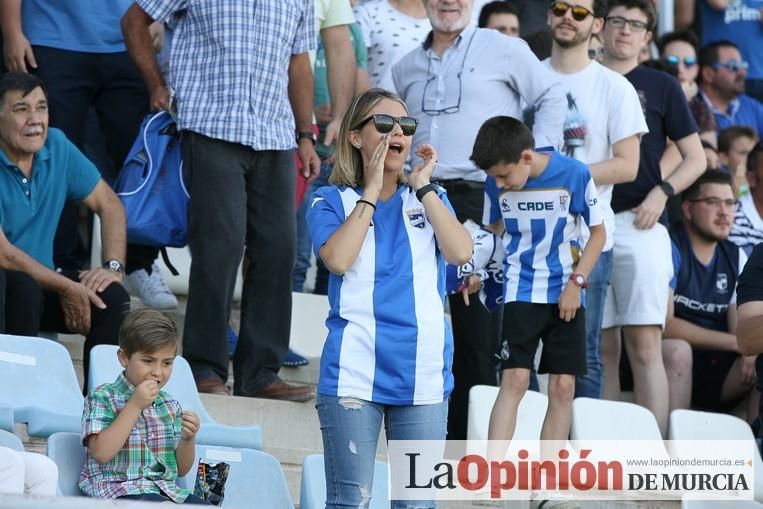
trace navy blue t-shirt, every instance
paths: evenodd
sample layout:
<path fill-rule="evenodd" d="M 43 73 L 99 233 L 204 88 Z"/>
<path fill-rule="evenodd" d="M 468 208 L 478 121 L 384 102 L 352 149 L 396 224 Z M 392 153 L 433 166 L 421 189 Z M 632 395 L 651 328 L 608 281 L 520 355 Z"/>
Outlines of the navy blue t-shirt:
<path fill-rule="evenodd" d="M 725 332 L 729 331 L 727 317 L 729 304 L 735 302 L 735 291 L 740 260 L 740 248 L 729 241 L 719 242 L 712 260 L 708 265 L 703 264 L 695 255 L 683 223 L 678 223 L 670 230 L 673 252 L 674 278 L 670 285 L 674 290 L 674 313 L 677 317 L 704 328 Z"/>
<path fill-rule="evenodd" d="M 643 108 L 649 132 L 641 138 L 640 150 L 640 160 L 637 177 L 633 182 L 615 185 L 611 203 L 613 211 L 617 213 L 637 207 L 651 190 L 662 181 L 659 163 L 666 146 L 666 138 L 677 140 L 699 131 L 679 83 L 675 78 L 666 73 L 639 65 L 625 76 L 636 89 Z"/>
<path fill-rule="evenodd" d="M 739 279 L 737 291 L 738 296 L 737 301 L 738 305 L 754 301 L 763 301 L 763 242 L 754 248 Z M 758 391 L 763 392 L 763 355 L 758 355 L 756 361 L 757 387 Z M 763 397 L 760 401 L 759 408 L 760 415 L 763 415 Z M 763 437 L 763 426 L 761 428 L 758 435 Z"/>

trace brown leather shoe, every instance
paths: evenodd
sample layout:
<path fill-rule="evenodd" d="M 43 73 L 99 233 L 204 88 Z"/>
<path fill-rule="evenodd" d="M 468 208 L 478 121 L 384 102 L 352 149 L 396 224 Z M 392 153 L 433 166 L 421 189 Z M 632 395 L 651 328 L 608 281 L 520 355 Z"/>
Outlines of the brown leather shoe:
<path fill-rule="evenodd" d="M 222 395 L 230 395 L 230 391 L 226 385 L 218 378 L 214 377 L 198 380 L 196 382 L 197 389 L 199 393 L 204 393 Z"/>
<path fill-rule="evenodd" d="M 272 399 L 299 402 L 304 402 L 312 400 L 315 396 L 314 390 L 311 386 L 303 385 L 296 385 L 285 382 L 281 380 L 277 381 L 258 391 L 252 394 L 246 395 L 251 397 Z"/>

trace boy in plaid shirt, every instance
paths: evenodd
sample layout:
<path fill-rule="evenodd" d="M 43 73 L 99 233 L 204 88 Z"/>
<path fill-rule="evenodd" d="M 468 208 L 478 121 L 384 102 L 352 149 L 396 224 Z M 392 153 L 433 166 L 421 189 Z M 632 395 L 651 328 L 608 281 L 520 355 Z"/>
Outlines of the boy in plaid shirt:
<path fill-rule="evenodd" d="M 195 456 L 195 436 L 201 423 L 195 413 L 182 410 L 178 402 L 161 389 L 169 380 L 179 341 L 179 335 L 174 321 L 160 312 L 150 309 L 139 309 L 128 314 L 120 328 L 118 358 L 124 370 L 113 383 L 101 385 L 86 398 L 82 420 L 83 430 L 82 439 L 87 451 L 87 458 L 80 475 L 80 487 L 86 495 L 99 498 L 160 501 L 204 505 L 210 505 L 176 484 L 177 478 L 186 474 L 193 467 Z"/>

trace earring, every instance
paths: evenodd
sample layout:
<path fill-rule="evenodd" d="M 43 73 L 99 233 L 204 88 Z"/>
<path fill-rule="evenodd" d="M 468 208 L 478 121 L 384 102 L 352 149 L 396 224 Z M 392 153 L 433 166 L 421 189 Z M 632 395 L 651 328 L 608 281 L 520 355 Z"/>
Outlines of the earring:
<path fill-rule="evenodd" d="M 353 144 L 353 145 L 356 149 L 360 149 L 361 147 L 361 145 L 359 144 Z"/>

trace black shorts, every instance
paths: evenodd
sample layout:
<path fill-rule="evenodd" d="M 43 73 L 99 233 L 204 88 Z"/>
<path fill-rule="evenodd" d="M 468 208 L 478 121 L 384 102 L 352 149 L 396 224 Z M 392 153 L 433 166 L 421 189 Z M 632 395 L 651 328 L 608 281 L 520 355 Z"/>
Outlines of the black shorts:
<path fill-rule="evenodd" d="M 734 363 L 739 356 L 736 352 L 693 349 L 692 380 L 692 392 L 691 403 L 693 407 L 719 412 L 724 412 L 733 408 L 739 401 L 721 402 L 721 394 L 723 385 Z"/>
<path fill-rule="evenodd" d="M 725 412 L 734 408 L 738 401 L 722 403 L 721 398 L 722 387 L 731 368 L 739 355 L 735 352 L 692 349 L 692 373 L 691 406 L 698 409 L 720 412 Z M 620 365 L 620 375 L 621 391 L 627 391 L 633 390 L 633 377 L 627 353 L 623 343 Z"/>
<path fill-rule="evenodd" d="M 503 318 L 502 343 L 499 355 L 502 361 L 502 369 L 522 368 L 531 369 L 539 342 L 543 338 L 543 347 L 538 373 L 582 375 L 587 373 L 585 320 L 583 307 L 579 308 L 573 320 L 567 323 L 559 318 L 559 307 L 555 304 L 541 304 L 521 302 L 511 302 L 504 305 Z"/>

